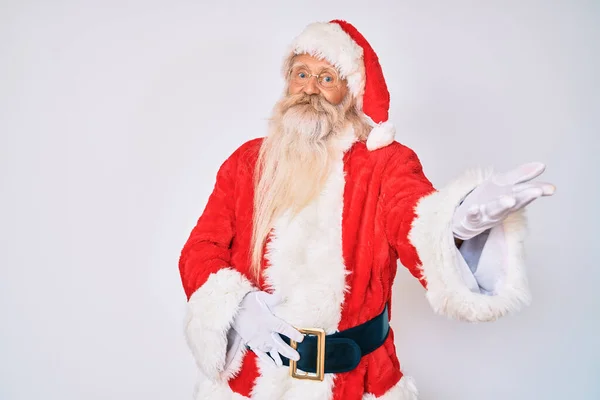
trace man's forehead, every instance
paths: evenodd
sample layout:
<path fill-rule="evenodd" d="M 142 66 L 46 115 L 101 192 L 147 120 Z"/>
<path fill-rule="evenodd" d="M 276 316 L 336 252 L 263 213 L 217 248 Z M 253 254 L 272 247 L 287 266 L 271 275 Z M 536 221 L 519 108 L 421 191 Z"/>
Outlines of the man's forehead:
<path fill-rule="evenodd" d="M 316 57 L 306 53 L 295 55 L 292 66 L 305 65 L 312 68 L 325 69 L 327 68 L 332 70 L 337 71 L 334 65 L 333 65 L 326 60 L 321 58 Z"/>

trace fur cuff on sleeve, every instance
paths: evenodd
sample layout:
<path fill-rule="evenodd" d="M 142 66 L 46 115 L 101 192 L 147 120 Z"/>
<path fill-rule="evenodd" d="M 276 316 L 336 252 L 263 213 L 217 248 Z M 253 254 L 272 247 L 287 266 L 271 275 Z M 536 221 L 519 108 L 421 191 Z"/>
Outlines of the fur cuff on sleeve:
<path fill-rule="evenodd" d="M 374 394 L 368 393 L 363 395 L 362 400 L 418 400 L 418 391 L 415 384 L 413 379 L 407 376 L 403 376 L 399 382 L 380 396 L 375 396 Z"/>
<path fill-rule="evenodd" d="M 232 323 L 238 311 L 239 305 L 245 295 L 253 289 L 252 284 L 239 272 L 230 268 L 225 268 L 211 274 L 205 283 L 193 293 L 189 300 L 186 321 L 186 339 L 198 366 L 205 376 L 213 381 L 219 379 L 226 380 L 238 373 L 241 366 L 244 350 L 239 340 L 234 340 L 230 331 Z"/>
<path fill-rule="evenodd" d="M 461 265 L 464 261 L 456 248 L 451 228 L 454 211 L 466 195 L 491 174 L 480 170 L 471 170 L 443 189 L 421 199 L 416 208 L 416 216 L 408 237 L 418 253 L 424 278 L 427 282 L 427 298 L 435 312 L 457 319 L 473 322 L 484 321 L 492 321 L 509 313 L 517 311 L 523 306 L 529 304 L 530 296 L 524 264 L 524 249 L 523 242 L 526 231 L 526 220 L 522 211 L 510 215 L 503 223 L 502 227 L 505 233 L 506 247 L 505 260 L 501 261 L 505 268 L 504 279 L 498 284 L 493 294 L 485 294 L 472 291 L 461 275 Z"/>

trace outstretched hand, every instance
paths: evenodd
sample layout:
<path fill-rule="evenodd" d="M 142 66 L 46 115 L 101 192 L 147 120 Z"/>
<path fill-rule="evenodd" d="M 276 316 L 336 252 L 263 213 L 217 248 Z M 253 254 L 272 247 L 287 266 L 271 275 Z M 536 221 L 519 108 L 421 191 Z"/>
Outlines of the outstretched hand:
<path fill-rule="evenodd" d="M 521 209 L 539 197 L 552 195 L 555 191 L 555 186 L 549 183 L 541 182 L 532 182 L 532 180 L 542 174 L 546 167 L 543 163 L 537 163 L 524 164 L 508 172 L 494 174 L 475 188 L 455 211 L 452 224 L 454 236 L 459 239 L 467 240 L 501 223 L 510 214 Z"/>

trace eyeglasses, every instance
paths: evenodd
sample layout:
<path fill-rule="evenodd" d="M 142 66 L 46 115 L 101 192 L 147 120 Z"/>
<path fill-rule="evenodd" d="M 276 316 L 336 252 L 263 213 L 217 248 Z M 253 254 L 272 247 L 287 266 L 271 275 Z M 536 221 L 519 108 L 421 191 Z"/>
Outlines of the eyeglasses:
<path fill-rule="evenodd" d="M 291 69 L 290 74 L 290 81 L 294 84 L 302 86 L 306 85 L 313 76 L 317 78 L 317 82 L 321 87 L 326 89 L 330 89 L 338 87 L 341 81 L 338 75 L 333 72 L 329 70 L 325 70 L 319 74 L 312 74 L 306 67 L 302 66 L 298 66 Z"/>

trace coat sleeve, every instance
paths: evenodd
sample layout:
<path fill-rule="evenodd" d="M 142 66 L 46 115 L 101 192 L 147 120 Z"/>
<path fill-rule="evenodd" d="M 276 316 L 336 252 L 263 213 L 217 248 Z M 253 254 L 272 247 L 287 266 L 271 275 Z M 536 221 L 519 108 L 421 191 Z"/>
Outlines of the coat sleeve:
<path fill-rule="evenodd" d="M 239 370 L 245 349 L 236 333 L 230 328 L 242 298 L 254 288 L 248 277 L 231 265 L 231 245 L 236 233 L 235 204 L 235 176 L 238 156 L 235 152 L 219 169 L 214 188 L 202 213 L 181 252 L 179 263 L 179 268 L 184 290 L 188 299 L 185 331 L 187 342 L 202 373 L 212 380 L 227 380 Z"/>
<path fill-rule="evenodd" d="M 437 191 L 425 176 L 419 158 L 410 148 L 400 145 L 386 164 L 381 193 L 387 235 L 391 246 L 395 249 L 401 262 L 425 287 L 427 299 L 435 312 L 456 319 L 474 322 L 491 321 L 519 309 L 530 302 L 530 295 L 523 261 L 525 228 L 525 215 L 521 212 L 513 213 L 499 226 L 493 229 L 482 243 L 477 243 L 478 253 L 475 265 L 470 259 L 470 266 L 456 246 L 451 228 L 454 210 L 473 189 L 489 176 L 492 171 L 470 170 Z M 494 282 L 486 282 L 484 290 L 477 279 L 493 277 Z"/>

